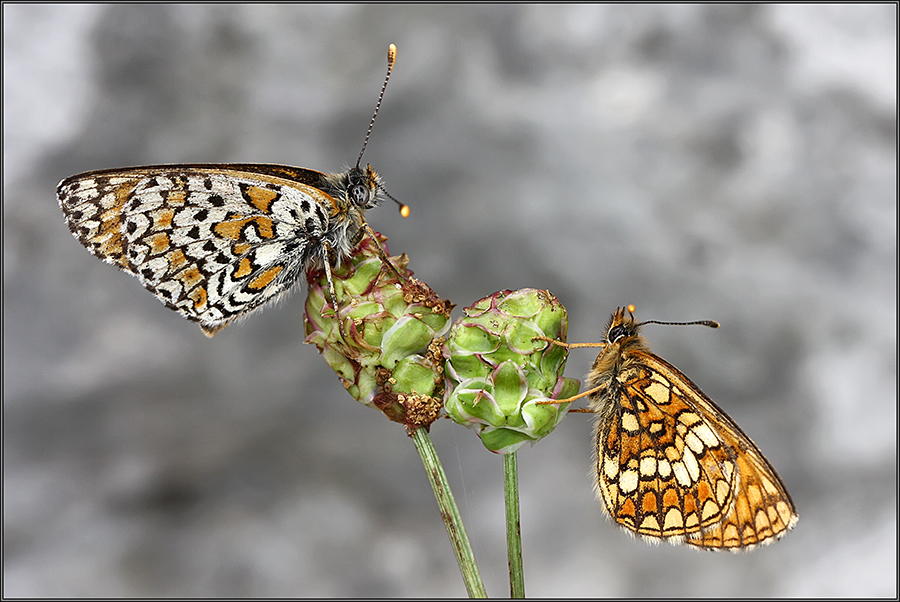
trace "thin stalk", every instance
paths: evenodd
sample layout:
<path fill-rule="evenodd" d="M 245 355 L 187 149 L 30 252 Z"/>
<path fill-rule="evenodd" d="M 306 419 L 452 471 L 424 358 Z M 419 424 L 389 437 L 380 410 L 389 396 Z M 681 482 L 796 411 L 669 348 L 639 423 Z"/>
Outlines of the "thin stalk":
<path fill-rule="evenodd" d="M 452 545 L 456 554 L 458 563 L 468 594 L 470 598 L 486 598 L 487 594 L 479 573 L 473 552 L 447 478 L 426 428 L 418 428 L 413 432 L 412 437 L 423 463 L 426 473 L 431 484 Z"/>
<path fill-rule="evenodd" d="M 508 558 L 510 581 L 510 598 L 525 598 L 521 540 L 517 467 L 517 459 L 516 452 L 507 454 L 503 454 L 507 535 Z"/>

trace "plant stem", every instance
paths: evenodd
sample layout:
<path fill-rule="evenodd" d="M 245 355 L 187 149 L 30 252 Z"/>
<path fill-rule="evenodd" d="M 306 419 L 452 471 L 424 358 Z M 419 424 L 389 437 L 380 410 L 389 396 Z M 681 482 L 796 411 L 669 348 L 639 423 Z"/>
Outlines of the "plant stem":
<path fill-rule="evenodd" d="M 510 598 L 525 598 L 521 540 L 516 451 L 508 454 L 503 454 L 507 535 L 509 573 L 510 577 Z"/>
<path fill-rule="evenodd" d="M 453 547 L 468 594 L 470 598 L 486 598 L 487 594 L 479 573 L 473 552 L 454 498 L 445 474 L 427 430 L 419 427 L 413 432 L 412 437 L 421 458 L 436 498 L 444 522 Z"/>

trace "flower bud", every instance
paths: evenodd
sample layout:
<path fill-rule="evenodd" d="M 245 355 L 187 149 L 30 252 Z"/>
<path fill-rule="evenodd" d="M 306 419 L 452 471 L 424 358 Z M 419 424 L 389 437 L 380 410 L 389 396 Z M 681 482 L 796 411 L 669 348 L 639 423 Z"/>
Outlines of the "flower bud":
<path fill-rule="evenodd" d="M 391 260 L 397 270 L 385 264 L 375 242 L 365 235 L 347 261 L 332 269 L 335 296 L 340 307 L 337 316 L 334 312 L 325 269 L 314 269 L 308 273 L 309 291 L 306 303 L 306 342 L 316 345 L 349 393 L 360 402 L 380 410 L 390 419 L 405 424 L 409 430 L 429 425 L 439 416 L 444 392 L 443 360 L 440 349 L 453 305 L 437 296 L 427 285 L 413 278 L 407 267 L 408 258 L 404 255 Z"/>
<path fill-rule="evenodd" d="M 527 442 L 533 444 L 551 432 L 566 414 L 569 404 L 553 404 L 539 403 L 574 396 L 580 387 L 577 380 L 563 377 L 567 353 L 566 349 L 537 338 L 541 336 L 566 341 L 567 315 L 565 308 L 553 294 L 546 290 L 523 289 L 518 291 L 502 291 L 480 300 L 464 310 L 465 314 L 453 324 L 444 347 L 447 375 L 452 387 L 444 409 L 454 421 L 475 429 L 488 449 L 497 453 L 512 453 Z"/>

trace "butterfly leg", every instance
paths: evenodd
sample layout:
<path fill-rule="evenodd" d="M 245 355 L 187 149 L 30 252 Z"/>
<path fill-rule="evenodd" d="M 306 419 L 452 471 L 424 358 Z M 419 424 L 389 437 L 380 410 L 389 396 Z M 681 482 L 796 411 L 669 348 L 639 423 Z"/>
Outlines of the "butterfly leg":
<path fill-rule="evenodd" d="M 390 259 L 381 244 L 378 240 L 374 232 L 368 223 L 364 223 L 363 227 L 375 244 L 378 251 L 384 264 L 388 265 L 402 281 L 408 283 L 409 281 L 407 277 L 403 275 Z"/>
<path fill-rule="evenodd" d="M 594 394 L 606 385 L 605 384 L 564 399 L 543 401 L 535 402 L 539 405 L 554 405 L 571 402 Z M 532 340 L 543 340 L 549 343 L 569 349 L 574 348 L 606 346 L 606 343 L 579 343 L 571 344 L 547 337 L 543 336 L 537 336 Z M 594 411 L 586 407 L 568 410 L 571 412 L 591 413 Z"/>
<path fill-rule="evenodd" d="M 331 260 L 333 256 L 333 252 L 329 244 L 323 241 L 324 251 L 323 264 L 329 288 L 329 295 L 338 325 L 339 334 L 345 343 L 349 340 L 344 329 L 343 320 L 341 317 L 333 281 L 331 266 Z M 357 337 L 355 343 L 360 346 L 366 348 L 370 351 L 376 352 L 380 351 L 378 348 L 370 345 L 361 337 Z"/>
<path fill-rule="evenodd" d="M 331 267 L 331 262 L 333 255 L 331 247 L 328 243 L 323 241 L 323 264 L 328 284 L 330 298 L 337 322 L 340 335 L 342 340 L 346 341 L 347 337 L 343 327 L 343 321 L 340 316 L 340 313 L 335 291 Z"/>
<path fill-rule="evenodd" d="M 568 343 L 547 337 L 538 335 L 531 340 L 543 340 L 552 344 L 569 349 L 575 348 L 598 347 L 606 346 L 607 343 L 603 342 L 599 343 Z"/>
<path fill-rule="evenodd" d="M 581 398 L 593 395 L 606 386 L 605 384 L 599 386 L 582 392 L 570 398 L 534 402 L 537 405 L 555 405 L 572 402 Z M 571 412 L 583 412 L 588 413 L 593 412 L 593 410 L 586 408 L 582 409 L 578 409 L 568 410 Z"/>

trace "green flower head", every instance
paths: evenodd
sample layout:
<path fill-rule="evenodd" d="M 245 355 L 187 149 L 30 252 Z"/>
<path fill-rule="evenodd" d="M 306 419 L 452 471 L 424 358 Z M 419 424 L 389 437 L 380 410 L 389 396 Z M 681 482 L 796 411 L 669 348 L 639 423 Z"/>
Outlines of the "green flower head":
<path fill-rule="evenodd" d="M 306 342 L 316 345 L 352 397 L 364 404 L 381 410 L 387 417 L 412 429 L 429 425 L 439 416 L 444 392 L 443 360 L 440 349 L 453 305 L 437 296 L 427 285 L 415 279 L 407 268 L 408 258 L 404 255 L 390 260 L 395 267 L 385 265 L 376 242 L 366 235 L 361 241 L 349 259 L 332 270 L 334 290 L 339 307 L 336 315 L 332 303 L 325 269 L 312 270 L 308 275 L 309 291 L 306 303 Z"/>
<path fill-rule="evenodd" d="M 538 338 L 545 337 L 566 341 L 567 315 L 565 308 L 553 294 L 545 290 L 523 289 L 518 291 L 500 291 L 464 309 L 465 314 L 453 324 L 444 347 L 447 377 L 453 387 L 444 406 L 448 416 L 456 422 L 475 429 L 488 449 L 497 453 L 512 453 L 527 442 L 533 444 L 551 432 L 565 417 L 569 404 L 547 404 L 552 400 L 570 397 L 578 392 L 579 381 L 563 377 L 568 350 Z"/>

